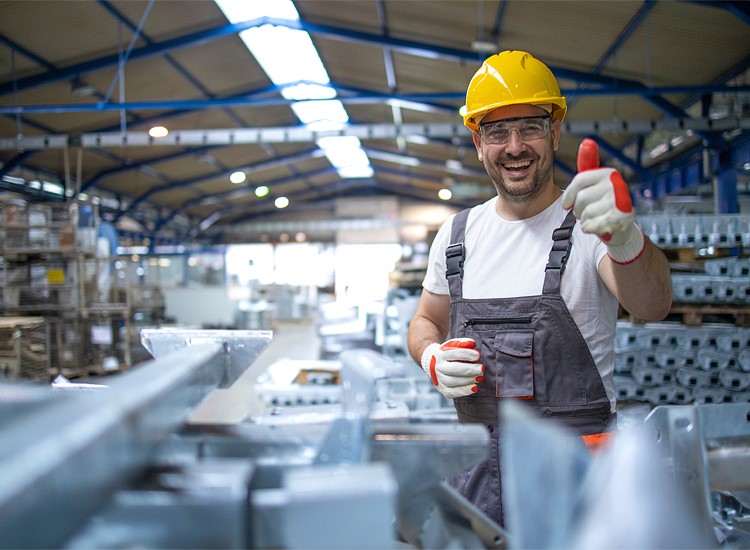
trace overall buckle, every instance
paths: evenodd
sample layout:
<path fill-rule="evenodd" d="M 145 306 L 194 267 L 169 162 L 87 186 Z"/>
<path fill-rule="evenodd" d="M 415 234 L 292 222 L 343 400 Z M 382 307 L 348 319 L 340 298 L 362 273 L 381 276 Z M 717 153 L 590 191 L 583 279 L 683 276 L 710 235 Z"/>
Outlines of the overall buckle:
<path fill-rule="evenodd" d="M 446 278 L 457 274 L 463 277 L 463 272 L 464 254 L 463 243 L 456 243 L 449 245 L 446 249 Z"/>

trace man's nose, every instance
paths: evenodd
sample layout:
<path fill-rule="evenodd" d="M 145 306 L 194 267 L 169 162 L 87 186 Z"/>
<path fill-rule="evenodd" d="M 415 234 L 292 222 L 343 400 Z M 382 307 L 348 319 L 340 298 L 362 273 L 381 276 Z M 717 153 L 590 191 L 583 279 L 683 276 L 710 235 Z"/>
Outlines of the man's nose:
<path fill-rule="evenodd" d="M 508 142 L 506 148 L 511 150 L 516 149 L 520 149 L 524 142 L 518 129 L 514 128 L 510 128 Z"/>

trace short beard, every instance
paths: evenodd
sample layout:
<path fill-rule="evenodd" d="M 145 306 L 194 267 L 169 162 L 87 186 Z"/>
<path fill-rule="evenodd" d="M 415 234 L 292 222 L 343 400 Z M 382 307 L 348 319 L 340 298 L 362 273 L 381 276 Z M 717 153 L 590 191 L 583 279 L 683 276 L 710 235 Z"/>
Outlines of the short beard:
<path fill-rule="evenodd" d="M 535 172 L 531 185 L 521 189 L 508 187 L 502 177 L 498 175 L 497 177 L 492 179 L 494 187 L 501 198 L 512 203 L 522 203 L 533 199 L 541 194 L 545 187 L 545 179 L 540 176 L 539 172 Z"/>
<path fill-rule="evenodd" d="M 506 181 L 501 174 L 501 163 L 511 161 L 507 158 L 497 162 L 497 165 L 489 165 L 485 164 L 485 168 L 493 183 L 499 197 L 511 203 L 522 203 L 533 199 L 541 194 L 552 179 L 552 155 L 548 155 L 544 164 L 539 164 L 538 159 L 535 171 L 530 184 L 523 188 L 516 188 L 506 185 Z M 552 143 L 550 138 L 550 150 L 552 153 Z M 514 160 L 523 160 L 523 158 L 519 158 Z M 496 166 L 499 167 L 496 171 Z"/>

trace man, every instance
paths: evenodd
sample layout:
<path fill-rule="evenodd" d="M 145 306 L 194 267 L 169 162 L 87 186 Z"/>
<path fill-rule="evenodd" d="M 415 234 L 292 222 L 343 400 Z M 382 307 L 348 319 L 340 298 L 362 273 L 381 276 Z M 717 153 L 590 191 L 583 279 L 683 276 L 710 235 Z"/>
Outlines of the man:
<path fill-rule="evenodd" d="M 525 51 L 506 51 L 488 58 L 470 81 L 463 111 L 464 123 L 471 130 L 477 153 L 497 192 L 497 197 L 448 218 L 433 242 L 419 306 L 411 322 L 408 341 L 409 352 L 431 378 L 437 389 L 454 403 L 460 422 L 482 422 L 497 436 L 499 400 L 506 398 L 521 399 L 541 416 L 553 418 L 579 433 L 587 444 L 594 444 L 614 429 L 616 404 L 613 385 L 614 335 L 619 304 L 640 320 L 663 320 L 671 306 L 671 284 L 667 257 L 636 227 L 628 188 L 618 172 L 610 168 L 598 168 L 598 153 L 592 141 L 579 153 L 579 172 L 564 192 L 553 182 L 553 156 L 558 147 L 567 104 L 550 69 Z M 492 518 L 503 524 L 497 437 L 492 437 L 489 460 L 448 481 Z"/>

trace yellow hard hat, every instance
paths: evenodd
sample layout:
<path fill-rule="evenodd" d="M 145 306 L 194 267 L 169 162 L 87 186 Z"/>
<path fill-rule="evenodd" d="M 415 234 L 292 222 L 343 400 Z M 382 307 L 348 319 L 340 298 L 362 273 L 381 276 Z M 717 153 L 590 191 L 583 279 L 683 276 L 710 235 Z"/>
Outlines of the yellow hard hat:
<path fill-rule="evenodd" d="M 466 103 L 460 110 L 465 126 L 472 130 L 477 130 L 479 122 L 484 115 L 497 108 L 509 105 L 524 104 L 552 106 L 552 120 L 563 120 L 567 111 L 566 100 L 561 94 L 557 80 L 547 66 L 527 52 L 519 51 L 504 51 L 487 58 L 471 79 L 466 95 Z"/>

